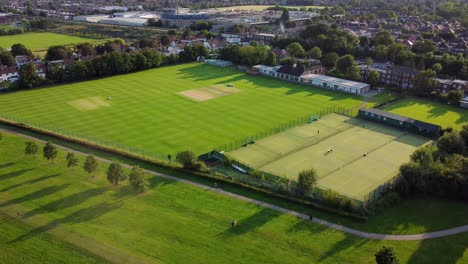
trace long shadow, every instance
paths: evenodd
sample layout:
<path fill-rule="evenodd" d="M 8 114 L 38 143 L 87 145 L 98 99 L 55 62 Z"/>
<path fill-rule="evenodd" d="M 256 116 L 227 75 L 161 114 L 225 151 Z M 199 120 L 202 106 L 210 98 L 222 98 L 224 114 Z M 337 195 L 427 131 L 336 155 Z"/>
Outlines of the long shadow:
<path fill-rule="evenodd" d="M 27 172 L 34 170 L 34 169 L 30 168 L 32 169 L 24 169 L 16 171 L 3 174 L 0 175 L 0 181 L 3 180 L 5 180 L 19 176 Z"/>
<path fill-rule="evenodd" d="M 238 222 L 236 227 L 230 227 L 224 231 L 220 233 L 215 236 L 216 238 L 225 239 L 235 236 L 239 236 L 252 231 L 264 225 L 273 219 L 280 216 L 281 214 L 266 208 L 263 209 L 248 217 L 239 221 Z"/>
<path fill-rule="evenodd" d="M 70 214 L 62 218 L 54 220 L 48 224 L 33 229 L 27 233 L 18 237 L 15 239 L 8 242 L 10 244 L 22 241 L 34 237 L 43 233 L 51 230 L 57 227 L 61 224 L 76 224 L 86 222 L 99 217 L 108 213 L 111 211 L 118 209 L 122 206 L 121 202 L 110 203 L 108 202 L 103 202 L 87 208 L 81 209 Z"/>
<path fill-rule="evenodd" d="M 39 190 L 15 199 L 10 200 L 0 204 L 0 207 L 4 207 L 9 205 L 22 203 L 31 200 L 33 200 L 46 196 L 59 192 L 65 189 L 71 185 L 69 184 L 62 184 L 64 185 L 60 185 L 50 186 Z"/>
<path fill-rule="evenodd" d="M 61 174 L 51 174 L 53 175 L 49 175 L 41 177 L 27 181 L 10 186 L 0 190 L 0 192 L 4 192 L 21 186 L 29 184 L 32 184 L 52 178 L 59 176 Z"/>
<path fill-rule="evenodd" d="M 461 235 L 451 236 L 444 238 L 424 240 L 419 244 L 419 248 L 412 254 L 407 263 L 411 264 L 428 263 L 467 263 L 460 260 L 465 256 L 465 252 L 468 247 L 468 236 L 465 234 L 459 234 Z M 439 252 L 435 254 L 434 252 Z"/>
<path fill-rule="evenodd" d="M 38 214 L 55 212 L 56 211 L 65 209 L 80 204 L 93 197 L 100 195 L 106 191 L 106 187 L 99 187 L 101 188 L 89 189 L 82 192 L 76 193 L 68 196 L 49 203 L 44 205 L 43 206 L 23 214 L 22 218 L 28 218 L 34 216 Z"/>
<path fill-rule="evenodd" d="M 334 255 L 339 253 L 351 247 L 356 248 L 362 247 L 362 246 L 366 244 L 369 240 L 362 238 L 357 238 L 356 236 L 350 235 L 346 235 L 346 237 L 338 242 L 334 245 L 326 252 L 322 254 L 318 262 L 320 262 L 324 261 L 329 258 L 333 257 Z"/>
<path fill-rule="evenodd" d="M 0 164 L 0 169 L 3 169 L 8 167 L 11 166 L 15 165 L 17 163 L 10 162 L 8 163 L 4 163 Z"/>

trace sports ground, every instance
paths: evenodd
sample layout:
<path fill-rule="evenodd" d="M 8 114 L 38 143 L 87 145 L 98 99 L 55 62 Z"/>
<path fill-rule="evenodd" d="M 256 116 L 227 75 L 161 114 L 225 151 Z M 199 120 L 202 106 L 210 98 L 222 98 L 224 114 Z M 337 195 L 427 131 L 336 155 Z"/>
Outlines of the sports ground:
<path fill-rule="evenodd" d="M 456 129 L 460 129 L 464 124 L 468 124 L 468 109 L 466 109 L 445 104 L 434 102 L 427 100 L 411 97 L 389 105 L 382 110 L 405 116 L 406 116 L 423 121 L 439 125 L 444 128 L 449 127 Z"/>
<path fill-rule="evenodd" d="M 49 46 L 56 45 L 61 45 L 76 44 L 88 42 L 92 43 L 95 42 L 102 42 L 103 40 L 94 39 L 54 33 L 46 32 L 48 33 L 28 33 L 16 35 L 8 36 L 0 36 L 0 48 L 10 48 L 14 44 L 20 43 L 33 51 L 37 51 L 46 50 Z"/>
<path fill-rule="evenodd" d="M 241 162 L 249 165 L 257 169 L 293 179 L 297 179 L 298 174 L 304 170 L 314 168 L 319 176 L 318 186 L 325 189 L 330 189 L 358 200 L 363 200 L 368 193 L 397 175 L 400 165 L 408 161 L 411 154 L 416 148 L 431 142 L 431 140 L 382 125 L 336 114 L 329 114 L 312 123 L 290 129 L 284 132 L 271 136 L 228 153 L 228 155 Z"/>
<path fill-rule="evenodd" d="M 134 152 L 157 153 L 166 155 L 189 149 L 198 154 L 206 153 L 218 146 L 239 138 L 243 138 L 285 122 L 323 110 L 333 105 L 348 109 L 361 104 L 364 98 L 263 77 L 247 75 L 233 67 L 221 68 L 200 63 L 191 63 L 96 80 L 0 95 L 0 115 L 27 124 L 71 136 L 92 140 L 97 143 L 120 148 Z M 179 94 L 189 91 L 189 97 Z"/>
<path fill-rule="evenodd" d="M 80 168 L 85 157 L 79 156 L 80 166 L 72 169 L 66 167 L 65 152 L 59 151 L 57 159 L 52 164 L 38 154 L 35 158 L 23 156 L 25 140 L 5 133 L 0 146 L 0 263 L 215 263 L 373 263 L 374 253 L 384 245 L 393 246 L 401 263 L 466 263 L 468 256 L 468 233 L 443 238 L 420 241 L 384 241 L 364 239 L 268 209 L 200 188 L 182 183 L 156 177 L 150 178 L 150 190 L 141 195 L 136 195 L 126 183 L 116 186 L 109 186 L 105 174 L 108 164 L 101 163 L 94 177 L 90 177 Z M 468 213 L 466 205 L 443 201 L 420 200 L 405 202 L 380 214 L 365 224 L 347 220 L 345 225 L 372 232 L 406 234 L 439 230 L 465 224 Z M 317 217 L 327 217 L 322 213 L 305 206 L 306 212 Z M 233 219 L 238 220 L 238 227 L 234 229 L 229 225 Z M 346 221 L 335 216 L 330 221 L 335 222 Z M 236 190 L 231 186 L 225 186 L 228 191 Z M 278 200 L 279 206 L 287 204 Z M 275 202 L 269 197 L 266 202 Z M 258 199 L 262 198 L 257 194 L 253 194 Z"/>

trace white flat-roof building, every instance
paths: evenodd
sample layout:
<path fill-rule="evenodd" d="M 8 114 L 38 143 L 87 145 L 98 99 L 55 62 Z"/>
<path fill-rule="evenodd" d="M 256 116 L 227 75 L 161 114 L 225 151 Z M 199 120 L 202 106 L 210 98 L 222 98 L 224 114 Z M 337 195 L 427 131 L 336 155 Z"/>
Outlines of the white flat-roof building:
<path fill-rule="evenodd" d="M 313 74 L 311 70 L 303 67 L 291 66 L 275 66 L 257 65 L 252 67 L 253 71 L 265 76 L 272 77 L 288 81 L 295 82 L 336 91 L 360 95 L 364 94 L 370 90 L 370 84 L 348 80 L 329 76 L 320 74 Z"/>
<path fill-rule="evenodd" d="M 326 89 L 340 91 L 348 93 L 362 95 L 370 90 L 370 85 L 366 83 L 359 82 L 338 78 L 325 75 L 313 74 L 309 74 L 301 76 L 303 82 Z"/>

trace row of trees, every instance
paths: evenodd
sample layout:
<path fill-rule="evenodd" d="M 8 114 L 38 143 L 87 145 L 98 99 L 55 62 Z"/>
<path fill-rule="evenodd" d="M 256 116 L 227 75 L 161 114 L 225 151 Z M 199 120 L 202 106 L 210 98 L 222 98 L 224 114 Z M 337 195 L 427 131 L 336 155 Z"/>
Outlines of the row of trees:
<path fill-rule="evenodd" d="M 277 61 L 276 54 L 270 51 L 270 47 L 265 45 L 250 45 L 242 46 L 234 45 L 232 46 L 228 46 L 220 50 L 220 59 L 232 61 L 234 63 L 249 66 L 260 64 L 272 65 L 276 65 Z"/>
<path fill-rule="evenodd" d="M 438 141 L 436 146 L 429 145 L 416 150 L 411 156 L 411 161 L 401 166 L 396 190 L 401 194 L 405 195 L 428 196 L 432 196 L 468 201 L 468 153 L 467 149 L 468 141 L 468 125 L 464 125 L 460 133 L 454 130 L 448 129 Z"/>
<path fill-rule="evenodd" d="M 26 64 L 19 69 L 19 76 L 18 87 L 22 89 L 28 89 L 46 83 L 60 83 L 74 81 L 79 81 L 89 79 L 128 73 L 154 68 L 164 65 L 171 65 L 180 62 L 187 62 L 196 60 L 200 56 L 207 56 L 208 52 L 207 48 L 201 45 L 186 46 L 182 52 L 178 55 L 173 55 L 165 56 L 157 51 L 150 48 L 145 48 L 141 50 L 127 51 L 122 52 L 116 51 L 112 51 L 85 61 L 77 61 L 64 67 L 61 63 L 48 64 L 46 70 L 46 80 L 41 79 L 36 72 L 36 66 L 32 63 Z M 45 57 L 50 60 L 62 59 L 67 56 L 70 52 L 62 47 L 51 47 Z"/>
<path fill-rule="evenodd" d="M 128 176 L 130 185 L 138 192 L 144 192 L 148 187 L 148 183 L 144 171 L 138 167 L 133 167 Z M 123 167 L 120 163 L 114 162 L 109 165 L 106 173 L 108 182 L 117 185 L 128 178 L 124 171 Z M 86 157 L 86 158 L 83 164 L 83 168 L 90 176 L 97 171 L 99 164 L 97 160 L 94 156 L 90 155 Z M 57 148 L 48 141 L 43 148 L 43 157 L 52 162 L 56 159 L 58 152 Z M 39 147 L 34 141 L 27 141 L 24 151 L 26 155 L 35 157 L 34 156 L 38 153 Z M 79 160 L 77 156 L 74 153 L 70 152 L 66 156 L 67 167 L 72 168 L 78 166 Z"/>

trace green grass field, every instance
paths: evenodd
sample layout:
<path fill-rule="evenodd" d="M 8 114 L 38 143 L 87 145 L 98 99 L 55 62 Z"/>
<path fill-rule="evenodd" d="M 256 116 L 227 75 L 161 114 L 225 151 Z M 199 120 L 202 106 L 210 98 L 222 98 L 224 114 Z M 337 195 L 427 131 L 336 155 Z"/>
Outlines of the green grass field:
<path fill-rule="evenodd" d="M 83 43 L 88 42 L 92 43 L 104 41 L 95 39 L 80 37 L 68 35 L 53 33 L 26 33 L 24 34 L 15 35 L 9 36 L 0 36 L 0 48 L 10 48 L 14 44 L 20 43 L 24 45 L 29 49 L 35 52 L 37 51 L 46 50 L 49 46 L 56 45 L 62 45 Z"/>
<path fill-rule="evenodd" d="M 430 142 L 430 139 L 408 134 L 402 131 L 375 123 L 365 121 L 336 114 L 331 114 L 321 118 L 316 122 L 291 129 L 255 142 L 255 143 L 228 153 L 233 158 L 260 170 L 295 179 L 301 171 L 314 168 L 317 172 L 319 178 L 318 185 L 323 188 L 333 190 L 358 200 L 363 200 L 368 193 L 397 175 L 401 164 L 408 161 L 412 152 L 419 147 Z M 330 149 L 334 150 L 327 154 Z"/>
<path fill-rule="evenodd" d="M 145 71 L 126 75 L 46 88 L 0 95 L 0 114 L 14 117 L 24 123 L 51 129 L 71 135 L 92 136 L 100 143 L 125 145 L 137 149 L 166 154 L 174 154 L 179 151 L 189 149 L 201 154 L 227 142 L 252 135 L 259 131 L 275 127 L 288 121 L 320 111 L 333 105 L 349 108 L 361 104 L 363 98 L 349 95 L 277 80 L 269 78 L 247 75 L 233 68 L 220 68 L 199 63 L 191 63 Z M 241 89 L 238 93 L 199 102 L 181 96 L 179 92 L 229 83 L 234 84 L 236 89 Z M 82 111 L 86 108 L 92 108 L 92 111 Z M 104 102 L 111 106 L 102 106 Z M 113 100 L 105 100 L 110 96 Z"/>
<path fill-rule="evenodd" d="M 151 189 L 143 195 L 134 195 L 126 184 L 117 187 L 108 185 L 103 174 L 106 167 L 101 162 L 99 172 L 90 178 L 79 168 L 69 169 L 65 167 L 64 153 L 60 151 L 57 160 L 52 164 L 40 157 L 26 159 L 22 153 L 25 140 L 6 133 L 0 145 L 0 213 L 2 230 L 15 230 L 1 235 L 0 248 L 5 264 L 18 261 L 55 263 L 57 258 L 68 263 L 93 262 L 75 251 L 86 252 L 111 262 L 152 263 L 326 263 L 373 263 L 373 254 L 384 245 L 394 246 L 401 263 L 465 263 L 468 259 L 468 233 L 439 239 L 404 242 L 367 240 L 330 229 L 199 188 L 159 178 L 150 178 Z M 448 227 L 458 221 L 466 221 L 468 214 L 467 205 L 439 202 L 433 204 L 425 201 L 407 203 L 383 213 L 368 225 L 357 223 L 355 225 L 382 232 L 395 233 L 422 231 Z M 11 217 L 17 218 L 21 224 L 21 228 L 12 225 Z M 239 223 L 236 229 L 230 228 L 230 222 L 236 218 Z M 39 253 L 40 247 L 47 247 L 43 253 Z M 26 249 L 28 245 L 34 245 L 34 249 Z M 442 223 L 431 227 L 431 222 Z M 16 216 L 16 212 L 21 212 L 21 217 Z M 76 250 L 69 249 L 68 245 L 73 246 Z M 57 242 L 49 241 L 52 236 Z"/>
<path fill-rule="evenodd" d="M 274 5 L 242 5 L 238 6 L 234 6 L 217 8 L 212 8 L 212 9 L 221 11 L 236 10 L 245 10 L 247 11 L 251 10 L 256 11 L 262 11 L 268 8 L 269 7 L 274 7 Z M 283 6 L 281 7 L 292 8 L 297 8 L 295 9 L 305 8 L 310 9 L 308 8 L 319 9 L 317 10 L 325 8 L 325 6 Z"/>
<path fill-rule="evenodd" d="M 418 98 L 408 98 L 385 107 L 383 110 L 427 122 L 439 125 L 443 127 L 451 127 L 455 129 L 460 129 L 463 125 L 468 123 L 468 110 L 462 108 L 434 102 Z"/>

